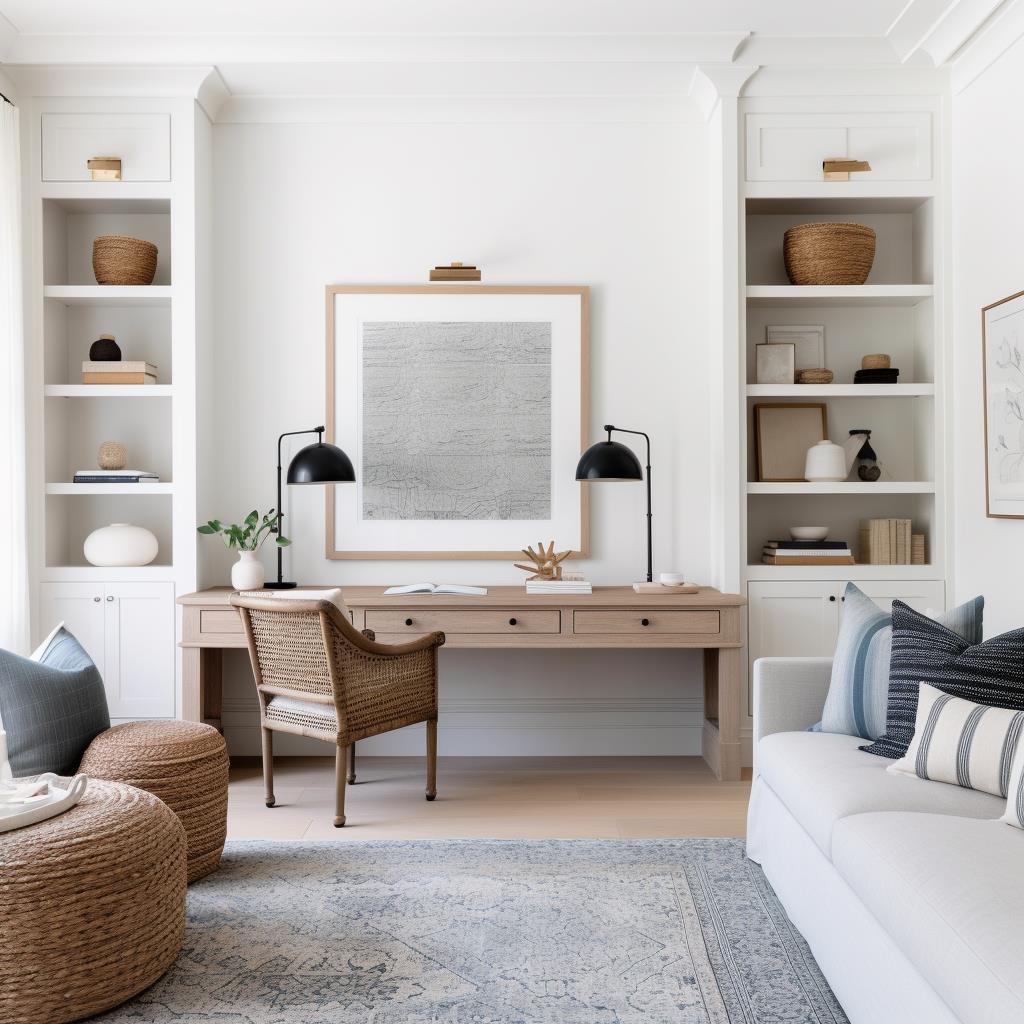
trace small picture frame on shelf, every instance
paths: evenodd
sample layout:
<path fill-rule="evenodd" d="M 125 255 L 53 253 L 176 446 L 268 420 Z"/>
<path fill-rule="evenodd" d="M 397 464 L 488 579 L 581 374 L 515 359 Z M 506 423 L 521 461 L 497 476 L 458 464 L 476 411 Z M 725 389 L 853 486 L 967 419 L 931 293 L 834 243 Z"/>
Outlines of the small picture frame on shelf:
<path fill-rule="evenodd" d="M 769 404 L 755 404 L 753 408 L 757 462 L 757 480 L 763 482 L 803 482 L 807 450 L 828 437 L 826 407 L 824 403 L 773 403 Z"/>
<path fill-rule="evenodd" d="M 790 343 L 770 344 L 765 343 L 756 345 L 756 384 L 793 384 L 795 380 L 795 345 Z"/>
<path fill-rule="evenodd" d="M 825 325 L 766 325 L 766 344 L 793 344 L 795 348 L 795 371 L 806 369 L 821 369 L 825 367 Z"/>

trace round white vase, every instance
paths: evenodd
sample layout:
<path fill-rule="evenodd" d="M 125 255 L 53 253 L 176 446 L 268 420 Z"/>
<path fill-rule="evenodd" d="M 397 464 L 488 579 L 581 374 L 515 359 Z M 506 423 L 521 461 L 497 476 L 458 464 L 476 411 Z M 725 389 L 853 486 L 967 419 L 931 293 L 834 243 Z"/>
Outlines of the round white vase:
<path fill-rule="evenodd" d="M 239 552 L 239 557 L 232 567 L 231 572 L 231 582 L 234 589 L 240 591 L 257 590 L 262 588 L 265 580 L 265 569 L 256 551 L 243 550 Z"/>
<path fill-rule="evenodd" d="M 159 548 L 158 540 L 152 532 L 145 528 L 125 523 L 114 523 L 96 530 L 89 534 L 84 543 L 83 552 L 86 560 L 93 565 L 105 567 L 142 566 L 149 564 L 156 558 Z"/>
<path fill-rule="evenodd" d="M 846 479 L 848 472 L 845 452 L 842 447 L 828 440 L 823 440 L 810 447 L 806 456 L 804 478 L 810 482 L 840 482 Z"/>

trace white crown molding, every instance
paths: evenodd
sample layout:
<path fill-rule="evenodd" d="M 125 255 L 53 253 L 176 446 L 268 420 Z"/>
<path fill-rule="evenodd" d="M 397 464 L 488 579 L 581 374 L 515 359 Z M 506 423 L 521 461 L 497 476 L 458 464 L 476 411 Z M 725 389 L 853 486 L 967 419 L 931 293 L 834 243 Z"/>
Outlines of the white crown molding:
<path fill-rule="evenodd" d="M 805 67 L 818 69 L 839 66 L 858 66 L 871 67 L 897 64 L 892 47 L 884 37 L 783 37 L 752 35 L 740 47 L 736 60 L 740 63 L 764 66 L 776 65 Z"/>
<path fill-rule="evenodd" d="M 758 67 L 753 65 L 699 65 L 694 72 L 689 94 L 705 121 L 710 120 L 722 98 L 737 98 L 748 80 L 758 71 Z"/>
<path fill-rule="evenodd" d="M 764 96 L 821 96 L 838 97 L 893 96 L 932 95 L 945 89 L 945 70 L 921 65 L 893 64 L 888 66 L 864 67 L 848 66 L 832 66 L 825 72 L 820 68 L 801 66 L 762 66 L 746 84 L 742 93 L 745 98 Z"/>
<path fill-rule="evenodd" d="M 378 97 L 254 96 L 231 96 L 219 108 L 216 124 L 475 124 L 488 123 L 511 124 L 597 124 L 620 123 L 675 124 L 695 123 L 700 120 L 692 103 L 684 96 L 587 96 L 571 97 L 549 96 L 408 96 Z"/>
<path fill-rule="evenodd" d="M 57 66 L 7 65 L 5 69 L 25 96 L 46 97 L 64 96 L 129 97 L 197 97 L 202 86 L 213 70 L 210 66 L 188 66 L 172 67 L 132 66 L 110 67 L 72 64 Z"/>
<path fill-rule="evenodd" d="M 920 48 L 939 22 L 946 17 L 951 8 L 956 6 L 958 0 L 909 0 L 906 6 L 888 29 L 885 37 L 899 61 L 904 62 L 911 58 Z"/>
<path fill-rule="evenodd" d="M 951 84 L 954 94 L 965 90 L 1024 36 L 1024 4 L 1017 0 L 1012 0 L 990 18 L 987 22 L 954 57 L 951 73 Z"/>
<path fill-rule="evenodd" d="M 10 63 L 14 59 L 13 55 L 17 47 L 20 36 L 14 25 L 0 11 L 0 64 Z"/>
<path fill-rule="evenodd" d="M 1013 0 L 916 0 L 911 1 L 887 32 L 886 38 L 900 61 L 905 62 L 915 58 L 926 60 L 933 67 L 940 67 L 950 61 L 958 51 L 967 46 L 979 30 L 1000 10 L 1013 5 Z"/>
<path fill-rule="evenodd" d="M 179 63 L 202 64 L 303 62 L 318 61 L 369 61 L 392 62 L 417 61 L 453 62 L 474 61 L 623 61 L 730 62 L 749 33 L 729 32 L 697 35 L 673 33 L 655 34 L 448 34 L 198 35 L 21 35 L 14 32 L 8 61 L 27 64 L 82 63 Z"/>
<path fill-rule="evenodd" d="M 221 109 L 231 94 L 219 70 L 214 66 L 209 72 L 200 85 L 196 95 L 196 100 L 212 123 L 216 123 Z"/>

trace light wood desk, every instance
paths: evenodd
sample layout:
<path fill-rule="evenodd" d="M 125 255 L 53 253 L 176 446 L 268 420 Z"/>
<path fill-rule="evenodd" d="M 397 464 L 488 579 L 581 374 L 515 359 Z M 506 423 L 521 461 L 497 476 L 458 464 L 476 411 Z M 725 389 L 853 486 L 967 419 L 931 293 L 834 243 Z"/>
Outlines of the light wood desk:
<path fill-rule="evenodd" d="M 342 589 L 355 627 L 374 629 L 378 642 L 398 642 L 435 629 L 446 633 L 446 648 L 549 649 L 555 648 L 700 649 L 704 651 L 704 695 L 703 756 L 720 780 L 739 780 L 741 767 L 742 651 L 740 616 L 743 597 L 706 588 L 693 595 L 639 595 L 629 587 L 597 587 L 591 595 L 527 595 L 522 587 L 490 587 L 487 596 L 462 597 L 426 595 L 385 597 L 381 587 L 347 587 Z M 246 646 L 239 613 L 228 603 L 232 591 L 225 586 L 183 596 L 183 718 L 219 724 L 221 695 L 221 650 Z"/>

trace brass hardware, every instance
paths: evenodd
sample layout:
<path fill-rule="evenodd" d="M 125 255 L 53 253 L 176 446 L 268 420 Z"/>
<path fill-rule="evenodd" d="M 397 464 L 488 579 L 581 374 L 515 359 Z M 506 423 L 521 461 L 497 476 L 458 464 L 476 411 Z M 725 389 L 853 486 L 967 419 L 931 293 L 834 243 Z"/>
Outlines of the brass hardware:
<path fill-rule="evenodd" d="M 120 157 L 93 157 L 86 162 L 93 181 L 122 181 L 122 162 Z"/>
<path fill-rule="evenodd" d="M 845 158 L 827 158 L 822 162 L 823 176 L 824 181 L 850 181 L 850 172 L 866 172 L 872 169 L 869 162 Z"/>
<path fill-rule="evenodd" d="M 429 281 L 481 281 L 481 270 L 474 265 L 465 265 L 460 262 L 453 261 L 450 265 L 442 265 L 432 268 L 429 273 Z"/>

